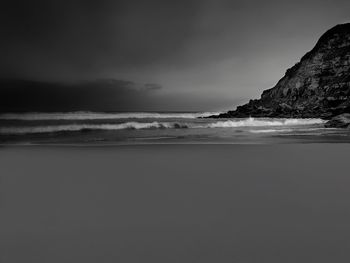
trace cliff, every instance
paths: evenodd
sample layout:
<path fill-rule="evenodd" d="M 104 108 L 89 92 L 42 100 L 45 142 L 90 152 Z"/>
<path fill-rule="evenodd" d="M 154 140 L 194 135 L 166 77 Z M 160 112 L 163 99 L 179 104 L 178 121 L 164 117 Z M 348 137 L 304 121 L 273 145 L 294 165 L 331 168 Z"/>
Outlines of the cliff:
<path fill-rule="evenodd" d="M 309 118 L 314 117 L 328 119 L 339 114 L 350 112 L 350 23 L 335 26 L 324 34 L 319 40 L 314 48 L 302 57 L 301 61 L 286 71 L 285 75 L 274 87 L 263 92 L 260 99 L 254 100 L 250 100 L 247 104 L 240 106 L 234 111 L 230 111 L 213 117 L 221 118 L 242 117 L 278 117 Z"/>

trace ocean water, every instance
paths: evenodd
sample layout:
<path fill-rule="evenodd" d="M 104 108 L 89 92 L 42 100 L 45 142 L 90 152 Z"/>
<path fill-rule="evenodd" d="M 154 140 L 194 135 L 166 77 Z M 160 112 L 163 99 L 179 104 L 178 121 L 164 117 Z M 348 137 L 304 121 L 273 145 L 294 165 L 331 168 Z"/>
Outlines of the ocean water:
<path fill-rule="evenodd" d="M 294 142 L 350 142 L 350 131 L 345 129 L 328 129 L 324 127 L 325 121 L 320 119 L 295 119 L 273 118 L 251 118 L 217 119 L 202 118 L 218 113 L 214 112 L 136 112 L 126 113 L 76 112 L 58 113 L 14 113 L 0 114 L 0 144 L 69 144 L 88 145 L 92 144 L 103 145 L 128 144 L 193 143 L 206 144 L 204 143 L 243 144 L 285 143 Z"/>

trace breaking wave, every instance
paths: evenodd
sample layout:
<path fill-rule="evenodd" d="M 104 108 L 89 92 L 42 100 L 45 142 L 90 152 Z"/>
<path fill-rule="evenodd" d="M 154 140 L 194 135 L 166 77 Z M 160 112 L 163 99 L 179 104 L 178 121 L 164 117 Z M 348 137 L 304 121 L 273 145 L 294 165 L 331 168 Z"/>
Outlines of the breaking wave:
<path fill-rule="evenodd" d="M 319 119 L 284 119 L 248 118 L 246 119 L 238 119 L 214 122 L 214 123 L 192 122 L 187 121 L 186 123 L 180 121 L 176 122 L 160 122 L 156 121 L 152 122 L 135 122 L 137 121 L 120 123 L 91 124 L 87 123 L 83 124 L 76 124 L 78 123 L 68 124 L 47 125 L 23 126 L 0 127 L 0 134 L 23 134 L 44 133 L 48 133 L 70 131 L 106 130 L 143 129 L 174 129 L 195 128 L 199 129 L 218 128 L 252 127 L 261 127 L 284 126 L 290 127 L 294 126 L 311 125 L 322 124 L 326 121 Z M 276 130 L 270 129 L 255 130 L 254 133 L 273 132 Z"/>
<path fill-rule="evenodd" d="M 292 129 L 264 129 L 262 130 L 249 130 L 250 133 L 258 133 L 256 134 L 265 133 L 270 133 L 285 132 L 291 132 L 294 130 Z"/>
<path fill-rule="evenodd" d="M 321 124 L 325 123 L 325 121 L 321 119 L 276 119 L 254 118 L 248 118 L 246 119 L 221 121 L 209 124 L 208 124 L 207 128 L 219 128 L 242 127 L 253 127 L 274 126 L 289 126 L 306 125 Z"/>
<path fill-rule="evenodd" d="M 0 128 L 0 134 L 22 134 L 45 133 L 78 131 L 101 130 L 112 130 L 135 129 L 155 129 L 178 128 L 187 128 L 186 124 L 174 123 L 164 123 L 154 122 L 150 123 L 130 122 L 118 124 L 77 124 L 61 125 L 39 126 L 15 127 L 4 127 Z"/>
<path fill-rule="evenodd" d="M 81 112 L 69 112 L 65 113 L 61 112 L 53 113 L 42 113 L 38 112 L 24 113 L 12 113 L 0 114 L 0 120 L 25 120 L 29 121 L 44 120 L 96 120 L 119 119 L 158 119 L 178 118 L 181 119 L 192 119 L 214 115 L 220 114 L 220 112 L 206 112 L 184 113 L 156 113 L 142 112 L 120 113 L 113 113 L 91 112 Z"/>

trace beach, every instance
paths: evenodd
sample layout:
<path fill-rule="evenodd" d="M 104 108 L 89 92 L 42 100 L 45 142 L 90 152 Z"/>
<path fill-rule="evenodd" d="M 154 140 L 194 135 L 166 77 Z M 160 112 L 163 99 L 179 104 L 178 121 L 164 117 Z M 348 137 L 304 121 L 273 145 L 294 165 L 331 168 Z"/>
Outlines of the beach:
<path fill-rule="evenodd" d="M 310 143 L 304 144 L 244 145 L 196 145 L 190 144 L 168 145 L 88 146 L 4 146 L 0 148 L 0 259 L 2 263 L 24 262 L 28 263 L 97 262 L 263 262 L 273 263 L 288 262 L 348 262 L 350 258 L 350 194 L 349 187 L 350 181 L 348 160 L 350 144 L 342 143 Z"/>
<path fill-rule="evenodd" d="M 128 0 L 104 1 L 20 1 L 2 1 L 1 9 L 0 74 L 0 263 L 350 263 L 350 23 L 349 19 L 350 1 L 234 1 L 221 0 L 152 1 Z"/>

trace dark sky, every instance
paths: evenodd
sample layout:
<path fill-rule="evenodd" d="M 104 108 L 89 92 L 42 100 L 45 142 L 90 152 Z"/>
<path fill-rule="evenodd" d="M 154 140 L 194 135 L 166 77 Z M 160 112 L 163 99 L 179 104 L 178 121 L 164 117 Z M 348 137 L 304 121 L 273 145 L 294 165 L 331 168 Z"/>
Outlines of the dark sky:
<path fill-rule="evenodd" d="M 262 91 L 273 86 L 283 75 L 288 67 L 293 65 L 308 51 L 314 46 L 318 38 L 327 30 L 337 24 L 350 21 L 350 0 L 305 0 L 301 1 L 267 0 L 243 1 L 227 0 L 138 0 L 91 1 L 83 0 L 58 1 L 54 0 L 34 0 L 18 1 L 2 1 L 0 11 L 0 28 L 1 32 L 0 51 L 0 78 L 16 78 L 50 82 L 67 82 L 108 78 L 139 83 L 155 83 L 163 88 L 152 93 L 164 102 L 146 101 L 143 106 L 147 111 L 147 105 L 158 105 L 160 110 L 174 109 L 183 110 L 221 110 L 229 108 L 247 99 L 259 97 Z"/>

